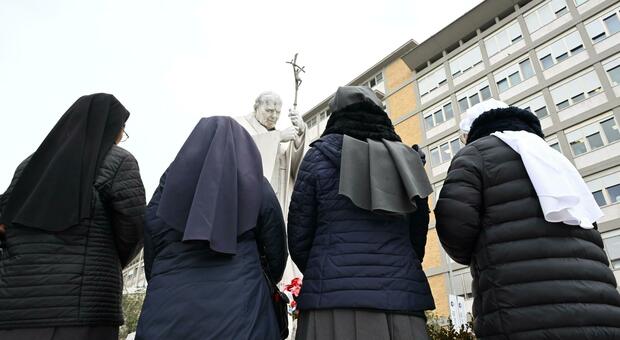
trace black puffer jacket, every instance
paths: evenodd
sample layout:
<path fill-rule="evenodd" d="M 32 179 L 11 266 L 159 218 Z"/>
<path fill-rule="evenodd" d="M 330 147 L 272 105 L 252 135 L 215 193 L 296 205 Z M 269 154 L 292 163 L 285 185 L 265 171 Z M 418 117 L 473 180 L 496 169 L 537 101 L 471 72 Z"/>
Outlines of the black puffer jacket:
<path fill-rule="evenodd" d="M 467 145 L 453 159 L 436 208 L 437 232 L 446 251 L 457 262 L 470 265 L 473 278 L 474 308 L 474 330 L 480 339 L 620 339 L 620 296 L 616 288 L 616 283 L 603 248 L 603 243 L 598 230 L 586 230 L 579 227 L 545 221 L 537 196 L 519 155 L 497 138 L 488 134 L 502 130 L 524 130 L 541 135 L 539 122 L 528 112 L 511 108 L 484 113 L 472 127 Z M 549 180 L 553 180 L 553 174 L 549 174 Z"/>
<path fill-rule="evenodd" d="M 122 268 L 136 255 L 142 244 L 145 195 L 136 160 L 129 152 L 114 145 L 106 156 L 100 168 L 93 187 L 93 218 L 63 232 L 51 233 L 32 228 L 7 226 L 5 255 L 0 262 L 0 329 L 66 326 L 117 326 L 123 323 L 121 306 L 122 288 Z M 27 162 L 25 160 L 18 168 L 7 192 L 0 197 L 0 211 L 2 211 L 11 191 Z"/>

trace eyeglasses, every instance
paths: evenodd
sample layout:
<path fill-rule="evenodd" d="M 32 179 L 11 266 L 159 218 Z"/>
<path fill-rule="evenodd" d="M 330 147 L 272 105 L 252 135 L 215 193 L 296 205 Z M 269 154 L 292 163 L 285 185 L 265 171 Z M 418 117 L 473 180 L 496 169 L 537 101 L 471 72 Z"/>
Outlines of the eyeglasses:
<path fill-rule="evenodd" d="M 123 133 L 123 137 L 122 137 L 120 142 L 124 142 L 128 140 L 129 136 L 125 130 L 124 131 L 124 127 L 122 131 Z"/>

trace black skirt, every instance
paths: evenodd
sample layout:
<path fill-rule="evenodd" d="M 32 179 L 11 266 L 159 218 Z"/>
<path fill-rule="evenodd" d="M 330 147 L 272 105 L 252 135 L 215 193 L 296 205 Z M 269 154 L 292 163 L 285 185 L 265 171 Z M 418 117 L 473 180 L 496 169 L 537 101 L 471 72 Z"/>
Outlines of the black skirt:
<path fill-rule="evenodd" d="M 5 340 L 118 340 L 119 328 L 112 326 L 104 326 L 96 327 L 58 327 L 36 328 L 31 328 L 4 330 L 0 330 L 0 339 Z"/>
<path fill-rule="evenodd" d="M 425 340 L 429 339 L 426 329 L 426 323 L 423 318 L 411 315 L 378 311 L 343 309 L 331 309 L 327 310 L 315 310 L 301 311 L 297 327 L 296 340 L 340 340 L 344 339 L 351 340 Z"/>

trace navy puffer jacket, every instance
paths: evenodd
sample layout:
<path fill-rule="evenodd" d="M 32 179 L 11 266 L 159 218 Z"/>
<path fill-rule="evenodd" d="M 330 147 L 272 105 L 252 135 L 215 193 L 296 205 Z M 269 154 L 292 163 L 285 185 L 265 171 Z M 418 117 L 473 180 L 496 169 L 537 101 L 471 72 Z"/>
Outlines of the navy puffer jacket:
<path fill-rule="evenodd" d="M 428 227 L 429 210 L 427 199 L 419 200 L 417 212 L 406 216 L 389 216 L 376 214 L 356 207 L 349 199 L 338 194 L 340 173 L 339 169 L 343 136 L 339 134 L 330 134 L 313 143 L 302 162 L 295 186 L 288 217 L 288 237 L 291 257 L 304 275 L 302 290 L 298 300 L 298 307 L 302 310 L 317 309 L 358 308 L 417 314 L 425 310 L 434 309 L 434 304 L 429 285 L 421 266 Z"/>

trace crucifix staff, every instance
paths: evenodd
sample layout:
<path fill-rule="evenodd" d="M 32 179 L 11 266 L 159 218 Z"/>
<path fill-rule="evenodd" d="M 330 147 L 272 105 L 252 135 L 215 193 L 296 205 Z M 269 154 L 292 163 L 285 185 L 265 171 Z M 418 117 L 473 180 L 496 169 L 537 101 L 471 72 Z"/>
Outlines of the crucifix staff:
<path fill-rule="evenodd" d="M 296 62 L 297 61 L 298 53 L 296 53 L 291 61 L 285 63 L 290 64 L 291 64 L 293 68 L 295 84 L 295 94 L 293 106 L 295 111 L 296 111 L 297 106 L 298 90 L 302 82 L 301 78 L 300 77 L 300 73 L 303 72 L 305 73 L 305 70 L 303 66 L 299 66 Z"/>

